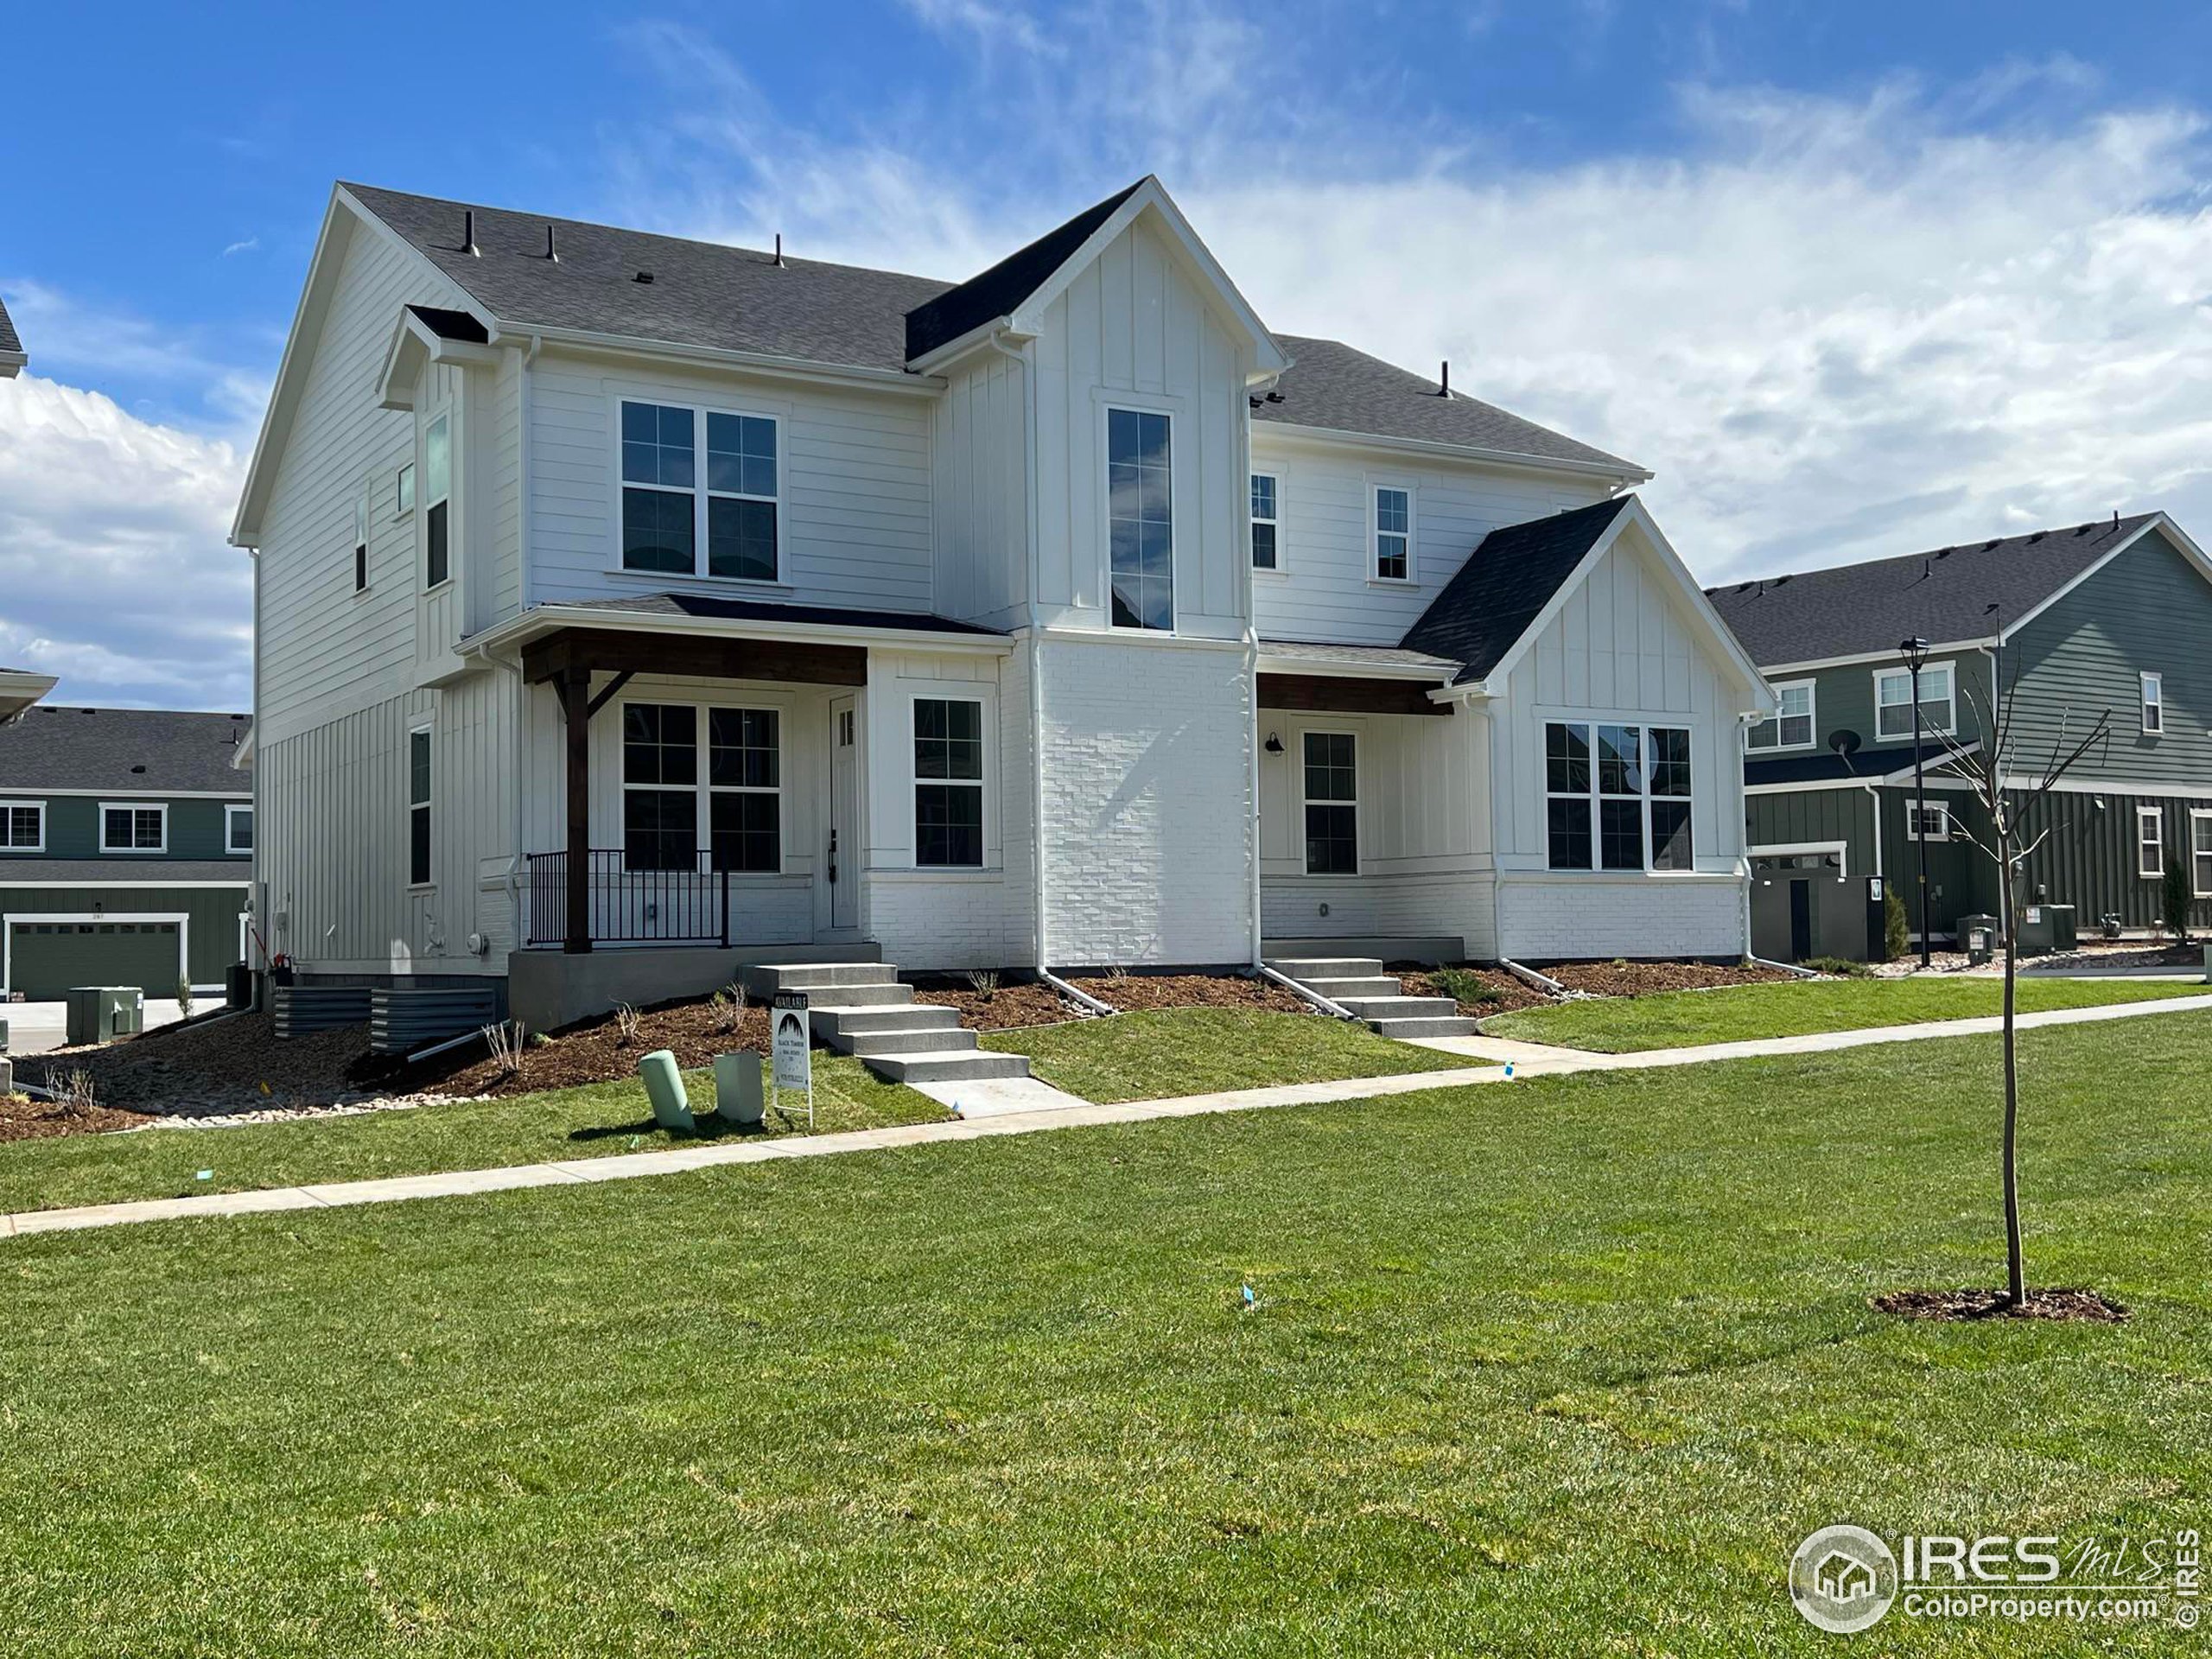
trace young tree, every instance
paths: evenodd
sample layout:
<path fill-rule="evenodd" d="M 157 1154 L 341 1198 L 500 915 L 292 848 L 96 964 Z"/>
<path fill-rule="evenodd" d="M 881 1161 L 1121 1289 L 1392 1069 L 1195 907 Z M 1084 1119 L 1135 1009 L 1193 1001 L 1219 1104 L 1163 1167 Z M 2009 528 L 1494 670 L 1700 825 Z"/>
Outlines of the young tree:
<path fill-rule="evenodd" d="M 1897 961 L 1910 954 L 1911 948 L 1910 928 L 1901 889 L 1892 881 L 1885 884 L 1884 915 L 1884 947 L 1887 961 Z"/>
<path fill-rule="evenodd" d="M 1983 708 L 1974 687 L 1966 688 L 1966 698 L 1980 737 L 1978 744 L 1941 735 L 1953 773 L 1964 781 L 1980 810 L 1984 823 L 1970 827 L 1954 822 L 1954 830 L 1996 863 L 2004 949 L 2002 1046 L 2005 1096 L 2001 1154 L 2003 1201 L 2006 1236 L 2008 1302 L 2016 1309 L 2025 1304 L 2025 1290 L 2018 1182 L 2018 1086 L 2016 1016 L 2018 953 L 2017 921 L 2025 861 L 2050 836 L 2048 826 L 2024 840 L 2036 808 L 2051 798 L 2066 772 L 2108 737 L 2110 710 L 2101 713 L 2086 734 L 2076 741 L 2069 735 L 2069 716 L 2062 716 L 2039 772 L 2018 753 L 2021 744 L 2014 721 L 2018 677 L 1992 708 Z"/>

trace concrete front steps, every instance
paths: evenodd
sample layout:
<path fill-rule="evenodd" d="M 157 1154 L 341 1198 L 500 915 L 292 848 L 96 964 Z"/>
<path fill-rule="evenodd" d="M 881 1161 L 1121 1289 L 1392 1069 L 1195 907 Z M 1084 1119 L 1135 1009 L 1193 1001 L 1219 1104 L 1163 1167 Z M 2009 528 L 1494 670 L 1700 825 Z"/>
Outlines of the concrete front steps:
<path fill-rule="evenodd" d="M 1477 1021 L 1459 1015 L 1451 998 L 1404 995 L 1397 976 L 1385 974 L 1378 958 L 1303 957 L 1268 959 L 1266 965 L 1353 1014 L 1379 1035 L 1399 1039 L 1477 1034 Z"/>
<path fill-rule="evenodd" d="M 878 1076 L 893 1083 L 948 1082 L 1029 1077 L 1027 1057 L 981 1050 L 975 1033 L 961 1027 L 956 1009 L 915 1002 L 912 987 L 899 982 L 895 966 L 874 962 L 755 966 L 743 974 L 744 988 L 763 1001 L 779 989 L 807 992 L 812 1034 L 836 1050 L 853 1054 Z"/>

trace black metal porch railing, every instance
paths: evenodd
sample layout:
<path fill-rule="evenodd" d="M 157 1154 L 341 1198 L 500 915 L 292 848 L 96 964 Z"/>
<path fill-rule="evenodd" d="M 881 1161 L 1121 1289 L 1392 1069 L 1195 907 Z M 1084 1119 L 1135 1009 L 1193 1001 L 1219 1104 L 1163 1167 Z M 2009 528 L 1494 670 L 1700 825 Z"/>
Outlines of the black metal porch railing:
<path fill-rule="evenodd" d="M 711 855 L 701 852 L 692 864 L 656 868 L 629 868 L 628 856 L 622 849 L 592 849 L 588 854 L 584 888 L 586 937 L 594 943 L 714 943 L 728 947 L 730 936 L 729 871 L 713 868 Z M 556 852 L 528 855 L 530 909 L 527 938 L 531 945 L 559 945 L 569 939 L 569 854 Z"/>

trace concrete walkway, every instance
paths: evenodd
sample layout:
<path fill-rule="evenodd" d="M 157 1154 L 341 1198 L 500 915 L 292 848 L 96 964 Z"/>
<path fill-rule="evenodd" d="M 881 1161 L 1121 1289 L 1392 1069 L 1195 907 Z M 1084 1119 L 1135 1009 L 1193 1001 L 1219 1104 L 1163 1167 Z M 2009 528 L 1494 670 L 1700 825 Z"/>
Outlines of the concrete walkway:
<path fill-rule="evenodd" d="M 1031 1108 L 1007 1098 L 951 1121 L 805 1137 L 715 1144 L 585 1160 L 18 1213 L 0 1217 L 0 1236 L 12 1236 L 199 1217 L 225 1217 L 354 1205 L 661 1176 L 700 1169 L 1103 1125 L 1381 1097 L 1505 1080 L 1509 1061 L 1516 1077 L 1605 1070 L 1655 1069 L 1736 1058 L 1794 1055 L 1997 1032 L 2002 1021 L 1993 1017 L 1612 1055 L 1590 1053 L 1478 1037 L 1430 1039 L 1423 1046 L 1491 1063 L 1440 1071 L 1270 1087 L 1101 1105 L 1047 1090 L 1069 1104 Z M 2212 1010 L 2209 995 L 2025 1014 L 2017 1021 L 2024 1030 Z"/>

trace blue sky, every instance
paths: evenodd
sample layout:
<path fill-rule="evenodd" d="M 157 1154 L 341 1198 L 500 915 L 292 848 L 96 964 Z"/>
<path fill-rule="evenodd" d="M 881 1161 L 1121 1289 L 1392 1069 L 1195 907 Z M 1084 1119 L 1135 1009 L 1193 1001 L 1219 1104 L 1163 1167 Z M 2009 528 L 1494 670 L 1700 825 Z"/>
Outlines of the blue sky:
<path fill-rule="evenodd" d="M 1268 321 L 1425 366 L 1450 354 L 1457 384 L 1652 467 L 1649 499 L 1686 556 L 1707 579 L 1815 564 L 2158 504 L 2211 524 L 2211 366 L 2202 63 L 2212 60 L 2212 8 L 2037 5 L 1514 4 L 1026 6 L 1016 0 L 912 0 L 868 7 L 759 1 L 741 7 L 109 7 L 92 30 L 74 8 L 18 9 L 1 167 L 0 288 L 33 353 L 32 373 L 0 389 L 0 658 L 61 672 L 60 699 L 242 705 L 250 641 L 245 560 L 221 540 L 331 181 L 339 177 L 734 240 L 784 232 L 797 251 L 960 276 L 1139 172 L 1158 170 Z"/>

